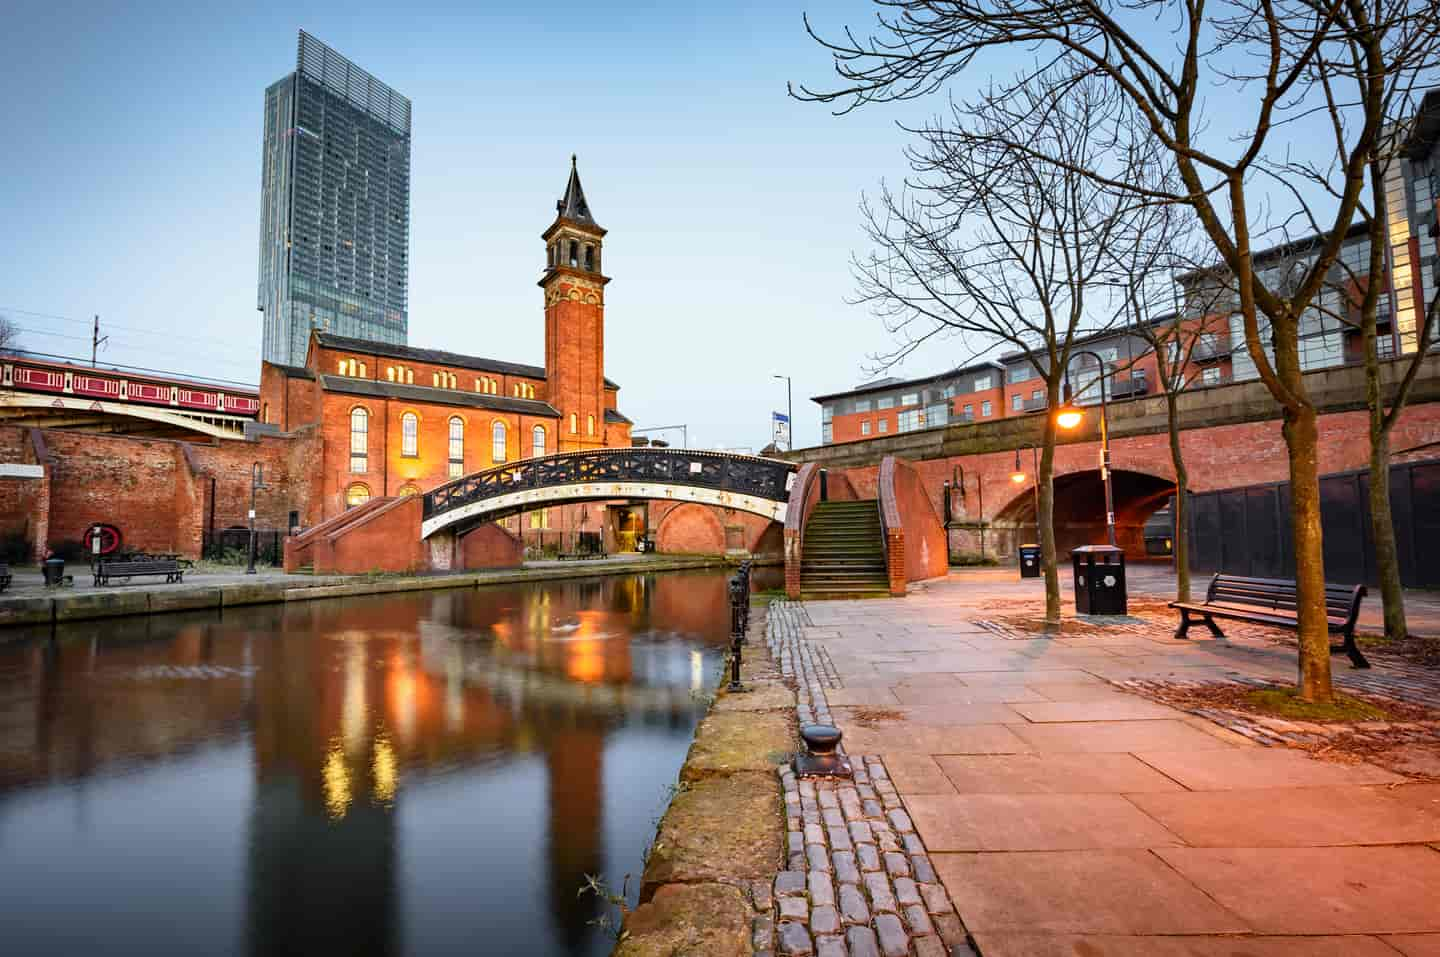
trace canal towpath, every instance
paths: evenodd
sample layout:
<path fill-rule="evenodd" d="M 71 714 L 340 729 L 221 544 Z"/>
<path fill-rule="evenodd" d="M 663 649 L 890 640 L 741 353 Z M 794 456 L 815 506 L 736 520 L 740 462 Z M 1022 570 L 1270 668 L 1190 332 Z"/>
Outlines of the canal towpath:
<path fill-rule="evenodd" d="M 913 589 L 904 600 L 785 603 L 802 646 L 821 654 L 834 672 L 824 698 L 850 752 L 879 756 L 977 951 L 983 955 L 1168 954 L 1208 957 L 1221 954 L 1430 955 L 1440 953 L 1440 785 L 1432 776 L 1399 774 L 1371 763 L 1326 761 L 1290 747 L 1270 747 L 1201 716 L 1126 692 L 1135 682 L 1294 681 L 1294 649 L 1272 640 L 1174 640 L 1170 622 L 1135 623 L 1049 638 L 1026 629 L 1019 611 L 1040 601 L 1039 582 L 986 587 L 995 572 L 957 573 Z M 1337 657 L 1336 685 L 1363 692 L 1357 681 L 1379 682 L 1383 668 L 1354 673 Z"/>

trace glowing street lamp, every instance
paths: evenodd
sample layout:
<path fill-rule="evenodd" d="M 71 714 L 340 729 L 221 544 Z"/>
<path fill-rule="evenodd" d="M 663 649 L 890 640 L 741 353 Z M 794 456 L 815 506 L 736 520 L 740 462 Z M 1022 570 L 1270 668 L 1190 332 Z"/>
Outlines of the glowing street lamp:
<path fill-rule="evenodd" d="M 1108 441 L 1108 423 L 1105 381 L 1105 361 L 1096 353 L 1089 350 L 1079 350 L 1075 356 L 1088 355 L 1094 358 L 1099 370 L 1100 396 L 1101 400 L 1100 429 L 1101 446 L 1100 457 L 1100 469 L 1105 495 L 1106 525 L 1109 546 L 1117 547 L 1110 468 L 1110 451 Z M 1056 425 L 1067 430 L 1076 428 L 1084 418 L 1084 413 L 1073 403 L 1069 375 L 1069 369 L 1067 364 L 1064 385 L 1064 405 L 1056 412 Z"/>

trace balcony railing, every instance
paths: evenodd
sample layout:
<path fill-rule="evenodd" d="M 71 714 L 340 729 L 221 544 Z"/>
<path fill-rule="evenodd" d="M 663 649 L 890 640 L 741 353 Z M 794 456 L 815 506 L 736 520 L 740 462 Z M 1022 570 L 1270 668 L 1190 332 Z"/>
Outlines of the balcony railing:
<path fill-rule="evenodd" d="M 1212 340 L 1203 339 L 1195 343 L 1191 353 L 1191 359 L 1195 362 L 1207 362 L 1220 360 L 1230 355 L 1231 350 L 1228 338 L 1217 338 Z"/>

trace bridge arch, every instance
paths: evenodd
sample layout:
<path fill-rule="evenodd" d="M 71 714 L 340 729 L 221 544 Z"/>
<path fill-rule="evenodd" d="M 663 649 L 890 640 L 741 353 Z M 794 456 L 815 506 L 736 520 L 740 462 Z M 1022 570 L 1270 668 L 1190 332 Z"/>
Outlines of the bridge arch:
<path fill-rule="evenodd" d="M 476 527 L 515 514 L 549 506 L 596 500 L 645 499 L 690 503 L 740 510 L 783 523 L 795 464 L 777 460 L 719 452 L 691 450 L 626 448 L 587 450 L 526 459 L 463 476 L 424 494 L 421 537 L 428 538 L 443 530 L 462 536 Z"/>
<path fill-rule="evenodd" d="M 1063 555 L 1078 545 L 1105 543 L 1105 515 L 1103 482 L 1098 468 L 1059 470 L 1054 477 L 1054 520 L 1057 554 Z M 1112 476 L 1117 542 L 1132 557 L 1144 557 L 1143 527 L 1150 516 L 1164 506 L 1176 488 L 1171 477 L 1131 468 L 1112 468 Z M 1036 541 L 1036 520 L 1033 484 L 1027 482 L 1019 487 L 1006 504 L 996 514 L 994 525 L 1002 529 L 1009 528 L 1015 537 L 1031 542 Z"/>

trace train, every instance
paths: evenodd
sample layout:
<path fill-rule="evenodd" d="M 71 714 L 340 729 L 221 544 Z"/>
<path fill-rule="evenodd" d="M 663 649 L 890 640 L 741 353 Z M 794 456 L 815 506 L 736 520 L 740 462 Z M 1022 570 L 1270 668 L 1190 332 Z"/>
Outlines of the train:
<path fill-rule="evenodd" d="M 81 397 L 95 400 L 132 403 L 254 418 L 259 414 L 260 404 L 257 393 L 141 374 L 42 361 L 24 357 L 0 356 L 0 387 L 21 391 Z"/>

